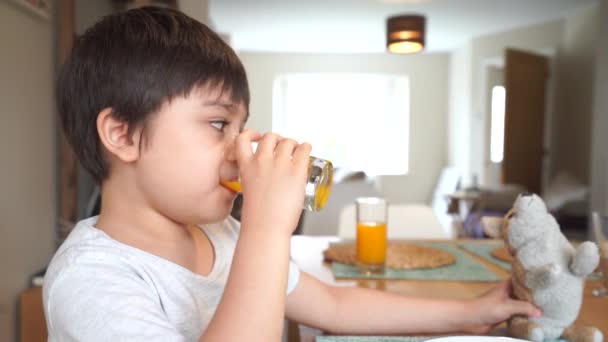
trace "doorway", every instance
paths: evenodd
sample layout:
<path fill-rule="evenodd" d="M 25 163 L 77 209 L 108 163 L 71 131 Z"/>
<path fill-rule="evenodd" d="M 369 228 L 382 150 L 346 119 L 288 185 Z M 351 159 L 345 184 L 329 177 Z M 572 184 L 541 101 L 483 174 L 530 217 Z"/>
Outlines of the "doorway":
<path fill-rule="evenodd" d="M 549 145 L 546 132 L 551 115 L 547 108 L 549 93 L 549 79 L 550 59 L 546 54 L 510 49 L 506 49 L 504 57 L 488 60 L 484 65 L 484 106 L 483 163 L 481 180 L 484 187 L 497 188 L 503 185 L 519 185 L 530 191 L 540 194 L 548 174 Z"/>

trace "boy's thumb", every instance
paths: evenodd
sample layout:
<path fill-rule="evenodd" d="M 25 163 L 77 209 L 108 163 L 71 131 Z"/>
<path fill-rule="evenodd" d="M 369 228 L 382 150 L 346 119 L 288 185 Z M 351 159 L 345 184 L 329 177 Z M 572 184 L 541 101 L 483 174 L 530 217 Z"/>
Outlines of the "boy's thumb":
<path fill-rule="evenodd" d="M 525 301 L 515 300 L 509 300 L 509 308 L 511 315 L 524 315 L 530 317 L 539 317 L 542 315 L 542 311 L 531 303 Z"/>

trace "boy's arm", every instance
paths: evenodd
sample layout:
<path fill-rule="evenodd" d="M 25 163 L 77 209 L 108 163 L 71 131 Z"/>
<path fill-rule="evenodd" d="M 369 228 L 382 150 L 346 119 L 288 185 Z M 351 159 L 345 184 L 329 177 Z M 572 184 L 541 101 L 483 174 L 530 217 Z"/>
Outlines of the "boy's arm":
<path fill-rule="evenodd" d="M 280 341 L 282 332 L 285 309 L 290 249 L 290 239 L 300 214 L 306 181 L 309 156 L 311 147 L 307 144 L 298 145 L 295 141 L 272 134 L 266 134 L 260 139 L 256 153 L 252 151 L 251 142 L 260 137 L 254 131 L 245 131 L 236 138 L 234 152 L 238 160 L 239 172 L 243 189 L 243 205 L 239 238 L 236 246 L 231 269 L 222 298 L 215 314 L 201 340 L 208 341 Z"/>
<path fill-rule="evenodd" d="M 251 226 L 241 230 L 230 273 L 222 299 L 210 324 L 200 341 L 279 341 L 281 337 L 285 304 L 288 273 L 289 235 L 276 232 L 270 234 Z"/>
<path fill-rule="evenodd" d="M 302 272 L 298 285 L 288 297 L 286 314 L 291 320 L 336 334 L 405 334 L 457 332 L 484 333 L 488 331 L 495 325 L 515 314 L 535 316 L 541 313 L 529 303 L 509 299 L 509 282 L 505 282 L 482 296 L 471 300 L 450 300 L 415 298 L 369 289 L 332 287 L 317 280 Z"/>

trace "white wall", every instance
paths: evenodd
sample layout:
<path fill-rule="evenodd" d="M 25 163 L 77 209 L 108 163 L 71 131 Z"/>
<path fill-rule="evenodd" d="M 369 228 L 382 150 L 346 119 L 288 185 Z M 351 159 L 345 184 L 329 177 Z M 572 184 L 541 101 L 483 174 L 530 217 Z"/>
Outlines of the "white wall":
<path fill-rule="evenodd" d="M 178 8 L 183 12 L 193 18 L 205 24 L 210 25 L 209 14 L 209 0 L 178 0 Z"/>
<path fill-rule="evenodd" d="M 252 95 L 248 127 L 264 132 L 272 129 L 272 89 L 274 78 L 283 73 L 300 72 L 369 72 L 405 74 L 409 76 L 411 93 L 410 123 L 410 173 L 405 176 L 381 177 L 381 191 L 392 203 L 419 202 L 428 202 L 440 171 L 446 162 L 446 150 L 448 67 L 448 54 L 426 54 L 403 56 L 383 54 L 344 55 L 300 54 L 241 53 L 240 56 L 247 71 Z"/>
<path fill-rule="evenodd" d="M 29 285 L 29 276 L 46 266 L 54 250 L 55 194 L 54 104 L 52 99 L 53 59 L 53 45 L 52 24 L 8 2 L 2 1 L 0 5 L 0 41 L 2 45 L 0 56 L 0 152 L 1 160 L 0 167 L 0 341 L 15 341 L 16 307 L 19 293 Z"/>
<path fill-rule="evenodd" d="M 595 63 L 594 97 L 593 104 L 592 127 L 591 198 L 591 210 L 597 210 L 605 214 L 608 213 L 608 142 L 608 46 L 608 0 L 602 0 L 599 12 L 600 21 L 599 34 L 597 42 L 597 53 Z"/>
<path fill-rule="evenodd" d="M 471 173 L 471 147 L 472 93 L 472 43 L 468 42 L 459 48 L 454 50 L 450 55 L 449 71 L 450 75 L 449 84 L 448 137 L 448 164 L 459 168 L 467 177 L 465 182 L 469 182 L 469 176 Z"/>
<path fill-rule="evenodd" d="M 76 34 L 81 35 L 90 27 L 102 18 L 102 17 L 113 13 L 114 7 L 110 0 L 99 0 L 95 1 L 85 0 L 75 0 L 75 28 Z"/>

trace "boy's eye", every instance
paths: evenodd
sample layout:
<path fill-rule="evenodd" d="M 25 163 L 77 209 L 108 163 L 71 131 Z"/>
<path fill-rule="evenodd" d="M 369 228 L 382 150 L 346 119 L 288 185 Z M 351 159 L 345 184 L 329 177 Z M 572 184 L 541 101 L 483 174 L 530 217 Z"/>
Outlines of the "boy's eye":
<path fill-rule="evenodd" d="M 223 120 L 220 120 L 216 121 L 212 121 L 211 124 L 213 127 L 220 131 L 223 131 L 224 129 L 228 124 L 228 122 Z"/>

